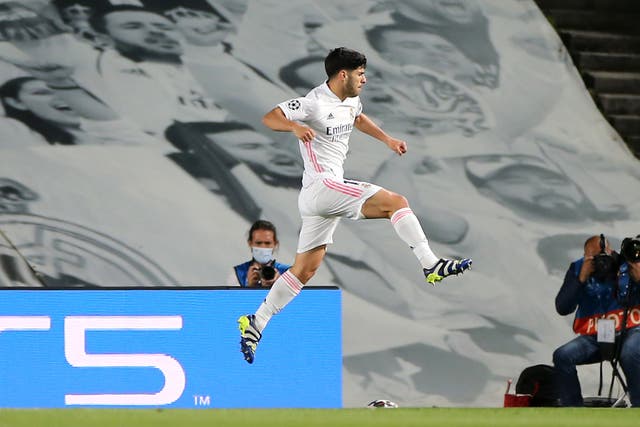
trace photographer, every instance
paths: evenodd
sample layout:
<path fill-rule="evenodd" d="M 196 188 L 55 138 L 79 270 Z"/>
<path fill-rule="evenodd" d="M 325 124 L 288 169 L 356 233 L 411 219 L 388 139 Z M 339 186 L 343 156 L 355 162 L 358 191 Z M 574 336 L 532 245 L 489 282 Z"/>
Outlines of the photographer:
<path fill-rule="evenodd" d="M 608 356 L 598 341 L 598 323 L 605 318 L 614 320 L 616 346 L 620 346 L 619 360 L 626 377 L 632 406 L 640 406 L 640 327 L 640 301 L 633 285 L 640 282 L 640 254 L 633 260 L 629 249 L 623 245 L 623 259 L 627 254 L 630 258 L 621 263 L 620 255 L 611 250 L 608 240 L 602 235 L 588 238 L 584 246 L 584 257 L 572 263 L 569 268 L 555 302 L 557 311 L 561 316 L 576 312 L 573 328 L 578 336 L 554 351 L 553 360 L 556 372 L 561 404 L 565 406 L 583 406 L 584 404 L 576 368 L 579 365 L 598 363 Z M 628 267 L 629 285 L 624 287 L 630 290 L 623 295 L 621 283 L 625 275 L 617 273 Z"/>
<path fill-rule="evenodd" d="M 619 268 L 618 277 L 618 297 L 624 304 L 626 309 L 623 318 L 625 327 L 622 331 L 622 335 L 619 352 L 619 360 L 626 379 L 630 402 L 633 407 L 640 407 L 640 327 L 640 281 L 640 234 L 633 238 L 624 238 L 621 247 L 621 254 L 622 262 Z"/>
<path fill-rule="evenodd" d="M 264 220 L 258 220 L 251 227 L 248 234 L 248 244 L 252 253 L 252 259 L 239 265 L 234 266 L 234 271 L 228 281 L 228 283 L 236 284 L 242 287 L 270 287 L 280 275 L 289 269 L 290 265 L 282 264 L 275 261 L 273 254 L 278 245 L 277 233 L 275 227 L 271 222 Z"/>

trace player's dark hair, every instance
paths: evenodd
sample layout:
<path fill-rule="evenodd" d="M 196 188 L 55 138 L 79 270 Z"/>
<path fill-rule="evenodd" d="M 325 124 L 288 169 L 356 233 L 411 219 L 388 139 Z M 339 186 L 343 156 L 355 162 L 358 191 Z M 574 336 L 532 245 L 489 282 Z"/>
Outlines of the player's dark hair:
<path fill-rule="evenodd" d="M 5 112 L 5 116 L 17 120 L 21 122 L 34 131 L 41 135 L 51 144 L 71 145 L 75 143 L 75 139 L 73 135 L 58 125 L 42 118 L 38 116 L 31 111 L 17 108 L 7 102 L 7 99 L 13 99 L 20 102 L 20 92 L 25 83 L 32 81 L 38 81 L 39 79 L 28 76 L 11 79 L 0 86 L 0 102 Z"/>
<path fill-rule="evenodd" d="M 251 241 L 253 237 L 253 233 L 258 230 L 264 230 L 273 232 L 275 242 L 278 243 L 276 228 L 274 224 L 269 221 L 265 220 L 256 220 L 251 227 L 248 233 L 248 241 Z"/>
<path fill-rule="evenodd" d="M 331 50 L 324 61 L 326 74 L 330 78 L 337 74 L 341 70 L 354 70 L 360 67 L 366 67 L 367 60 L 365 55 L 357 51 L 344 47 L 340 47 Z"/>

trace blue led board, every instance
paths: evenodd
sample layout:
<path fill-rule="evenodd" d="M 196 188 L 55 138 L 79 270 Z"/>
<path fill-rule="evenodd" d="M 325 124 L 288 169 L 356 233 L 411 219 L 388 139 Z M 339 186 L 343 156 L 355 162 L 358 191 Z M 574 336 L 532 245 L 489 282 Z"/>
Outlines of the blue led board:
<path fill-rule="evenodd" d="M 94 407 L 253 408 L 284 407 L 335 408 L 342 405 L 341 297 L 338 288 L 307 288 L 268 324 L 252 365 L 245 362 L 239 350 L 239 334 L 236 321 L 239 315 L 254 312 L 266 295 L 267 290 L 225 289 L 177 290 L 0 290 L 0 406 L 17 408 Z"/>

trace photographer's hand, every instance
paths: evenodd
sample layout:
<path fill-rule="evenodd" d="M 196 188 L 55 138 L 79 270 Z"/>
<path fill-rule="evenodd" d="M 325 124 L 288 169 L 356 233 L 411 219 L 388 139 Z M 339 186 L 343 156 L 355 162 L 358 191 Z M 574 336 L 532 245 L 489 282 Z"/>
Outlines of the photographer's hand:
<path fill-rule="evenodd" d="M 595 269 L 593 261 L 594 256 L 586 256 L 585 254 L 584 260 L 578 278 L 579 282 L 583 284 L 587 281 L 590 276 L 594 273 Z"/>
<path fill-rule="evenodd" d="M 255 262 L 250 266 L 250 267 L 247 274 L 247 286 L 250 287 L 258 287 L 260 286 L 259 281 L 260 283 L 260 271 L 261 267 L 259 263 Z"/>

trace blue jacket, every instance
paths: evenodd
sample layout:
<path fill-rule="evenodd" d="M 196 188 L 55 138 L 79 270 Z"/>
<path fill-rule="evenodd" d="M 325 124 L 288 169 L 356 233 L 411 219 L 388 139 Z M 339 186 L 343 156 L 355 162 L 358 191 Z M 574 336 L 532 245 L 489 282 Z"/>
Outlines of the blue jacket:
<path fill-rule="evenodd" d="M 239 283 L 241 287 L 248 287 L 247 279 L 249 267 L 254 263 L 253 259 L 244 263 L 234 266 L 235 273 Z M 279 263 L 274 261 L 272 265 L 281 275 L 288 270 L 292 266 L 285 264 Z"/>
<path fill-rule="evenodd" d="M 625 275 L 621 272 L 626 270 L 626 262 L 621 265 L 617 280 L 615 276 L 600 282 L 593 277 L 589 277 L 585 284 L 580 284 L 578 276 L 585 259 L 581 258 L 571 264 L 566 274 L 561 288 L 555 300 L 557 312 L 562 315 L 567 315 L 576 310 L 573 326 L 574 332 L 584 335 L 592 335 L 596 333 L 596 322 L 598 318 L 606 317 L 616 319 L 616 330 L 620 329 L 625 308 L 629 301 L 631 307 L 637 306 L 640 302 L 637 297 L 638 292 L 632 292 L 631 299 L 623 298 L 619 291 L 623 289 L 622 285 Z M 638 326 L 634 322 L 628 323 L 638 316 L 627 316 L 627 328 Z M 629 286 L 630 292 L 639 286 Z"/>

